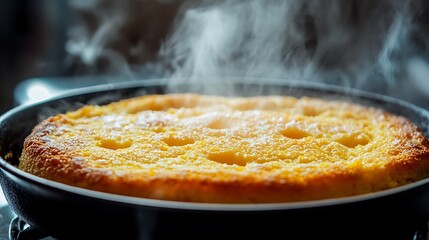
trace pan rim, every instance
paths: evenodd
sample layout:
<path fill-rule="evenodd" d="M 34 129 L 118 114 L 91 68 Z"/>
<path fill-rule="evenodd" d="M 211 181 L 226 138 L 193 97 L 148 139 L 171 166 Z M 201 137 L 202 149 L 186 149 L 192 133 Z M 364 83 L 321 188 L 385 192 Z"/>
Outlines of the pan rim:
<path fill-rule="evenodd" d="M 307 209 L 351 204 L 384 198 L 405 192 L 429 184 L 429 177 L 410 184 L 376 192 L 346 197 L 334 198 L 307 201 L 276 203 L 210 203 L 186 202 L 135 197 L 103 192 L 77 187 L 46 179 L 36 176 L 18 169 L 5 161 L 1 156 L 0 159 L 0 171 L 6 172 L 22 180 L 44 187 L 85 197 L 106 201 L 134 206 L 181 210 L 200 211 L 220 211 L 231 212 L 270 211 Z"/>
<path fill-rule="evenodd" d="M 153 199 L 115 194 L 86 189 L 65 184 L 42 178 L 23 171 L 9 163 L 0 155 L 0 169 L 3 173 L 7 172 L 17 178 L 41 186 L 82 196 L 101 200 L 136 206 L 195 211 L 221 211 L 236 212 L 271 211 L 318 208 L 358 203 L 400 194 L 427 184 L 429 184 L 429 177 L 406 185 L 376 192 L 345 197 L 306 201 L 278 203 L 209 203 L 187 202 Z M 26 104 L 15 107 L 6 112 L 0 116 L 0 126 L 7 119 L 18 113 L 26 110 L 50 102 L 54 102 L 69 97 L 93 93 L 137 87 L 164 86 L 170 80 L 167 78 L 157 78 L 159 79 L 138 80 L 116 83 L 111 83 L 74 89 L 39 102 Z M 429 120 L 429 112 L 426 110 L 403 100 L 380 94 L 334 85 L 310 82 L 296 81 L 284 81 L 280 82 L 275 79 L 268 79 L 273 81 L 271 82 L 264 81 L 264 84 L 308 88 L 319 91 L 327 91 L 343 95 L 348 94 L 370 100 L 375 100 L 397 104 L 416 112 L 422 113 Z M 260 78 L 254 78 L 255 82 L 247 81 L 245 83 L 254 84 L 259 84 Z"/>
<path fill-rule="evenodd" d="M 39 186 L 46 187 L 58 191 L 94 199 L 116 203 L 124 204 L 137 207 L 150 207 L 160 209 L 171 209 L 193 211 L 239 212 L 281 211 L 309 209 L 329 207 L 343 205 L 354 204 L 388 197 L 403 193 L 420 187 L 429 184 L 429 178 L 427 178 L 405 185 L 372 193 L 363 194 L 345 197 L 306 201 L 294 202 L 264 203 L 211 203 L 189 202 L 166 200 L 162 200 L 122 195 L 92 190 L 65 184 L 42 178 L 23 171 L 13 166 L 0 157 L 0 171 L 9 173 L 15 177 Z"/>

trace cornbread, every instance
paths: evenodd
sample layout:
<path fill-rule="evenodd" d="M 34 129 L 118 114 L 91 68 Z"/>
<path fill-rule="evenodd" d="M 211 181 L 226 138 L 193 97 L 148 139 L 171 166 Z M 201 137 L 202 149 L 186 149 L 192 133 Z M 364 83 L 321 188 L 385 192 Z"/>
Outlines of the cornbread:
<path fill-rule="evenodd" d="M 19 166 L 22 170 L 41 177 L 71 185 L 104 192 L 155 199 L 196 202 L 219 203 L 262 203 L 303 201 L 342 197 L 373 192 L 392 188 L 417 181 L 429 176 L 429 142 L 415 124 L 402 117 L 380 110 L 351 103 L 303 97 L 299 98 L 284 96 L 230 97 L 185 94 L 149 95 L 128 99 L 102 106 L 88 105 L 74 111 L 50 117 L 38 124 L 25 140 Z"/>

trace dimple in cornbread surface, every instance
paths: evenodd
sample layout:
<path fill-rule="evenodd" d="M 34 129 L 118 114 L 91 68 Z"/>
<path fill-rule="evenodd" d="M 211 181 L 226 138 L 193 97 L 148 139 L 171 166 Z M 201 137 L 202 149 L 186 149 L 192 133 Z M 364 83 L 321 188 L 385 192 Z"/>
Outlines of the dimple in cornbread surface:
<path fill-rule="evenodd" d="M 429 174 L 429 148 L 428 141 L 418 127 L 403 117 L 393 115 L 381 110 L 340 101 L 333 101 L 311 98 L 297 98 L 285 96 L 229 97 L 192 94 L 165 94 L 144 96 L 128 99 L 102 106 L 88 105 L 74 111 L 50 117 L 38 124 L 25 140 L 19 166 L 22 170 L 44 178 L 79 187 L 110 193 L 155 199 L 194 202 L 219 203 L 262 203 L 303 201 L 344 197 L 390 189 L 426 178 Z"/>

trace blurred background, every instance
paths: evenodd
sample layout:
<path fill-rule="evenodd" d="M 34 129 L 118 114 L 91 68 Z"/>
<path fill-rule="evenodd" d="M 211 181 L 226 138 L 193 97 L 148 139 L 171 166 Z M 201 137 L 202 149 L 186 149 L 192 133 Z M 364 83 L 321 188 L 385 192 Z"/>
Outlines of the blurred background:
<path fill-rule="evenodd" d="M 80 48 L 84 51 L 97 51 L 93 44 L 99 44 L 101 48 L 105 45 L 118 52 L 118 61 L 143 64 L 153 59 L 168 31 L 178 9 L 178 3 L 166 1 L 123 1 L 67 1 L 45 0 L 38 1 L 28 0 L 4 0 L 0 9 L 0 114 L 14 106 L 28 101 L 42 99 L 50 94 L 71 88 L 101 83 L 114 80 L 113 74 L 118 73 L 123 74 L 123 70 L 116 71 L 115 66 L 108 66 L 105 57 L 98 54 L 76 52 L 73 48 Z M 104 29 L 99 29 L 106 21 L 111 20 L 118 14 L 122 15 L 110 26 L 106 24 Z M 104 38 L 113 34 L 112 39 L 90 39 L 97 33 Z M 102 79 L 101 74 L 109 75 L 110 80 Z M 44 88 L 51 83 L 51 88 Z M 96 75 L 96 77 L 86 77 L 91 75 Z M 78 46 L 82 43 L 88 45 Z M 87 56 L 81 58 L 80 54 Z"/>
<path fill-rule="evenodd" d="M 0 114 L 19 104 L 40 100 L 68 89 L 109 82 L 170 76 L 174 75 L 203 77 L 209 75 L 255 76 L 298 79 L 308 81 L 318 81 L 354 87 L 398 97 L 429 109 L 429 0 L 399 1 L 373 1 L 365 0 L 333 1 L 220 1 L 128 0 L 124 1 L 104 0 L 73 0 L 67 1 L 45 0 L 3 0 L 0 12 Z"/>

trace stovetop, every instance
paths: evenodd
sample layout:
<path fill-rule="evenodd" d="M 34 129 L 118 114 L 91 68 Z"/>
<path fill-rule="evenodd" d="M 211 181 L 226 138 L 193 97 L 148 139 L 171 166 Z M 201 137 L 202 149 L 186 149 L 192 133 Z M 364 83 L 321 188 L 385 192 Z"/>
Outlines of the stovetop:
<path fill-rule="evenodd" d="M 16 215 L 13 212 L 8 205 L 4 205 L 0 209 L 0 239 L 19 240 L 56 240 L 56 239 L 47 235 L 43 233 L 37 229 L 32 227 L 25 222 Z"/>
<path fill-rule="evenodd" d="M 12 240 L 55 240 L 55 238 L 50 237 L 36 229 L 30 226 L 23 221 L 12 211 L 7 202 L 0 187 L 0 239 L 3 240 L 9 239 Z"/>

